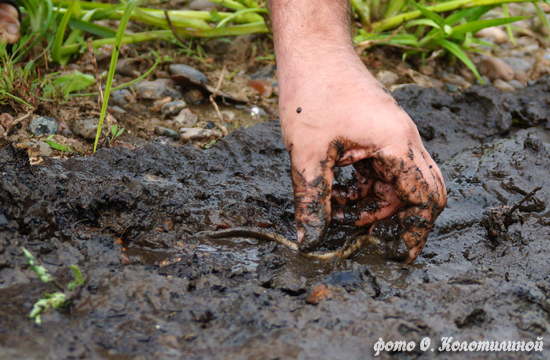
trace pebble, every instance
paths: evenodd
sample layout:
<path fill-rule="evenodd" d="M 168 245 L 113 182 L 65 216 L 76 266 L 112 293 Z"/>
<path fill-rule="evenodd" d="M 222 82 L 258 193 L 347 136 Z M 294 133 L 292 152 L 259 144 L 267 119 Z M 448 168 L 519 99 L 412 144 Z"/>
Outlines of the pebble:
<path fill-rule="evenodd" d="M 10 223 L 9 222 L 5 215 L 3 214 L 5 213 L 0 213 L 0 226 L 6 226 Z"/>
<path fill-rule="evenodd" d="M 220 111 L 221 116 L 224 121 L 231 122 L 235 117 L 236 116 L 234 112 L 227 110 L 223 110 L 225 111 Z"/>
<path fill-rule="evenodd" d="M 181 110 L 187 107 L 187 103 L 185 101 L 181 100 L 175 100 L 177 101 L 172 101 L 163 105 L 161 109 L 162 114 L 167 117 L 176 115 L 181 112 Z"/>
<path fill-rule="evenodd" d="M 5 130 L 3 126 L 1 124 L 0 127 L 0 136 L 2 136 L 5 132 Z"/>
<path fill-rule="evenodd" d="M 520 81 L 516 80 L 512 80 L 508 81 L 508 84 L 512 86 L 515 90 L 519 90 L 524 88 L 525 87 Z"/>
<path fill-rule="evenodd" d="M 443 80 L 447 83 L 462 87 L 467 87 L 471 85 L 471 84 L 462 77 L 458 75 L 446 73 L 445 72 L 442 76 L 442 80 Z"/>
<path fill-rule="evenodd" d="M 449 92 L 454 93 L 459 91 L 459 87 L 457 85 L 450 83 L 445 83 L 445 90 Z"/>
<path fill-rule="evenodd" d="M 478 68 L 481 74 L 487 76 L 489 79 L 494 80 L 499 79 L 507 81 L 514 79 L 514 72 L 508 64 L 502 60 L 498 58 L 488 57 L 479 63 Z"/>
<path fill-rule="evenodd" d="M 388 87 L 395 84 L 398 80 L 399 76 L 396 74 L 390 71 L 384 70 L 380 70 L 376 76 L 376 77 L 384 86 Z"/>
<path fill-rule="evenodd" d="M 175 88 L 176 83 L 171 79 L 157 79 L 153 81 L 142 81 L 136 85 L 136 92 L 138 97 L 143 99 L 147 99 L 156 100 L 165 97 L 169 96 L 173 98 L 181 98 L 182 96 L 181 91 Z"/>
<path fill-rule="evenodd" d="M 178 133 L 170 129 L 163 127 L 159 126 L 155 126 L 155 132 L 157 135 L 169 137 L 173 138 L 178 139 L 179 137 Z"/>
<path fill-rule="evenodd" d="M 112 113 L 123 114 L 127 112 L 123 109 L 117 106 L 109 106 L 108 110 Z"/>
<path fill-rule="evenodd" d="M 191 110 L 187 108 L 185 108 L 180 111 L 180 113 L 174 118 L 174 122 L 176 122 L 181 126 L 185 128 L 189 128 L 193 126 L 197 123 L 198 119 L 198 115 Z"/>
<path fill-rule="evenodd" d="M 259 69 L 254 73 L 250 75 L 251 80 L 252 79 L 259 79 L 270 80 L 274 77 L 275 77 L 277 71 L 277 67 L 276 64 L 269 64 Z"/>
<path fill-rule="evenodd" d="M 156 112 L 160 112 L 165 104 L 169 103 L 173 101 L 173 98 L 171 97 L 165 97 L 158 100 L 154 101 L 152 108 L 151 106 L 150 109 L 151 111 Z"/>
<path fill-rule="evenodd" d="M 49 144 L 42 142 L 38 141 L 40 142 L 23 142 L 16 145 L 19 148 L 24 148 L 28 150 L 29 156 L 51 156 L 53 152 Z"/>
<path fill-rule="evenodd" d="M 5 129 L 7 130 L 11 126 L 14 121 L 14 120 L 13 116 L 8 113 L 4 113 L 0 115 L 0 125 Z"/>
<path fill-rule="evenodd" d="M 205 129 L 214 129 L 216 126 L 214 122 L 208 122 L 204 128 Z"/>
<path fill-rule="evenodd" d="M 183 97 L 188 103 L 193 104 L 195 105 L 200 103 L 204 98 L 204 94 L 200 90 L 196 89 L 194 89 L 187 91 L 183 96 Z"/>
<path fill-rule="evenodd" d="M 46 135 L 56 135 L 59 131 L 59 125 L 55 119 L 49 117 L 45 117 L 41 116 L 42 117 L 38 117 L 31 121 L 28 128 L 30 132 L 37 136 Z"/>
<path fill-rule="evenodd" d="M 123 106 L 128 105 L 132 100 L 132 94 L 129 90 L 125 89 L 120 89 L 122 90 L 118 90 L 111 92 L 109 99 L 109 103 L 114 104 L 112 105 Z"/>
<path fill-rule="evenodd" d="M 482 81 L 483 79 L 483 84 L 486 85 L 491 84 L 491 81 L 487 76 L 483 75 L 481 77 Z M 481 84 L 481 83 L 476 77 L 476 84 Z"/>
<path fill-rule="evenodd" d="M 503 57 L 502 60 L 508 64 L 514 71 L 521 71 L 526 72 L 532 69 L 532 64 L 528 61 L 524 59 L 515 57 Z"/>
<path fill-rule="evenodd" d="M 493 86 L 498 89 L 502 91 L 508 92 L 512 92 L 515 90 L 513 86 L 506 82 L 500 79 L 496 79 L 493 83 Z"/>
<path fill-rule="evenodd" d="M 253 79 L 248 82 L 249 86 L 255 89 L 261 96 L 265 98 L 269 98 L 271 96 L 272 92 L 272 88 L 270 84 L 266 81 L 261 79 Z"/>
<path fill-rule="evenodd" d="M 529 83 L 530 79 L 527 74 L 523 71 L 515 71 L 514 74 L 514 79 L 519 81 L 523 84 L 525 85 Z"/>
<path fill-rule="evenodd" d="M 116 68 L 116 72 L 124 76 L 138 76 L 140 75 L 135 65 L 136 65 L 136 60 L 131 58 L 126 58 L 128 59 L 121 59 L 117 61 Z"/>
<path fill-rule="evenodd" d="M 99 120 L 93 119 L 80 119 L 73 122 L 71 129 L 74 133 L 86 139 L 91 140 L 95 139 L 96 134 L 99 123 Z"/>
<path fill-rule="evenodd" d="M 490 28 L 485 28 L 478 31 L 475 35 L 476 37 L 481 38 L 491 38 L 497 43 L 503 43 L 508 41 L 508 36 L 505 31 L 497 27 L 488 27 Z"/>
<path fill-rule="evenodd" d="M 173 64 L 169 66 L 169 70 L 170 74 L 175 75 L 181 75 L 185 77 L 193 82 L 198 83 L 202 83 L 206 84 L 207 80 L 206 76 L 201 72 L 190 66 L 182 64 Z"/>
<path fill-rule="evenodd" d="M 194 140 L 205 140 L 211 138 L 220 138 L 223 134 L 219 131 L 211 129 L 189 128 L 180 128 L 180 138 L 185 141 Z"/>

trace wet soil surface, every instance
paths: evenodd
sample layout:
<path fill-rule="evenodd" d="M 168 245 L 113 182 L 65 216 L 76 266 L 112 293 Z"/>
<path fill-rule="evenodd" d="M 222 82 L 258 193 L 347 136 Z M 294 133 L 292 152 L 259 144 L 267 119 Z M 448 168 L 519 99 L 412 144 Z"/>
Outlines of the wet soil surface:
<path fill-rule="evenodd" d="M 550 353 L 546 344 L 543 352 L 438 352 L 442 337 L 453 337 L 453 341 L 534 341 L 549 338 L 550 310 L 550 130 L 550 78 L 544 78 L 528 88 L 507 94 L 493 88 L 475 86 L 456 96 L 433 89 L 405 88 L 393 94 L 416 122 L 427 147 L 441 166 L 450 199 L 416 264 L 410 267 L 388 259 L 383 248 L 371 244 L 349 260 L 311 261 L 277 244 L 250 239 L 210 239 L 193 236 L 200 231 L 246 226 L 268 229 L 293 239 L 295 235 L 293 202 L 288 159 L 277 122 L 268 122 L 234 132 L 207 150 L 151 143 L 130 151 L 121 147 L 103 149 L 91 157 L 49 160 L 31 167 L 26 152 L 9 145 L 0 150 L 0 359 L 65 359 L 69 358 L 118 359 L 373 359 L 374 345 L 379 340 L 417 342 L 413 352 L 382 352 L 377 358 L 411 359 L 438 358 L 465 359 L 549 359 Z M 39 327 L 27 317 L 33 305 L 45 292 L 56 291 L 52 284 L 42 284 L 27 267 L 20 246 L 30 249 L 62 285 L 71 281 L 69 266 L 77 263 L 88 280 L 78 297 L 67 310 L 46 312 Z M 490 238 L 485 227 L 490 208 L 515 205 L 536 186 L 544 187 L 519 207 L 523 220 L 508 225 L 507 233 Z M 356 229 L 332 228 L 324 246 L 335 249 Z M 395 240 L 395 224 L 388 219 L 374 230 L 386 242 Z M 419 350 L 419 341 L 427 336 L 432 341 L 427 352 Z M 336 178 L 342 180 L 351 171 L 342 169 Z"/>

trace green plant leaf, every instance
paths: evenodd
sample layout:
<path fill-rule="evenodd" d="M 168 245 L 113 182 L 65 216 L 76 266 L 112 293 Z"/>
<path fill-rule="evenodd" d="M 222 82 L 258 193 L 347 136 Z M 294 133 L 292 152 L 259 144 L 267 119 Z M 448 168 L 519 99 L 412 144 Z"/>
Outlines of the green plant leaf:
<path fill-rule="evenodd" d="M 109 28 L 74 18 L 71 18 L 67 24 L 72 27 L 97 36 L 106 38 L 109 37 L 116 37 L 116 32 Z"/>
<path fill-rule="evenodd" d="M 466 65 L 474 74 L 482 85 L 484 83 L 480 75 L 472 61 L 468 57 L 460 47 L 456 44 L 452 42 L 445 39 L 440 39 L 433 42 L 441 46 L 450 52 L 454 55 Z"/>
<path fill-rule="evenodd" d="M 510 23 L 518 21 L 529 17 L 531 16 L 521 16 L 517 17 L 501 18 L 496 19 L 482 20 L 475 21 L 464 24 L 458 25 L 453 28 L 453 36 L 460 35 L 465 33 L 470 32 L 474 34 L 480 30 L 484 28 L 496 26 Z"/>
<path fill-rule="evenodd" d="M 440 29 L 445 29 L 446 24 L 444 19 L 439 15 L 436 13 L 417 3 L 413 1 L 412 2 L 424 16 L 436 23 Z"/>
<path fill-rule="evenodd" d="M 111 128 L 111 133 L 114 138 L 116 134 L 118 129 L 118 125 L 116 124 L 114 124 Z"/>
<path fill-rule="evenodd" d="M 110 94 L 118 57 L 120 51 L 120 47 L 123 41 L 124 35 L 128 22 L 133 11 L 137 4 L 137 0 L 130 0 L 127 4 L 120 22 L 116 37 L 111 59 L 110 67 L 106 84 L 100 117 L 94 145 L 93 152 L 95 153 L 97 149 L 97 145 L 101 134 L 102 125 L 106 114 L 108 102 Z"/>
<path fill-rule="evenodd" d="M 268 9 L 260 8 L 247 8 L 249 9 L 245 9 L 237 11 L 233 14 L 220 21 L 216 27 L 216 28 L 220 28 L 224 26 L 227 23 L 237 17 L 243 15 L 247 13 L 270 13 L 266 10 Z"/>
<path fill-rule="evenodd" d="M 58 27 L 55 38 L 51 53 L 52 59 L 62 65 L 64 65 L 68 62 L 69 56 L 62 56 L 61 50 L 64 36 L 67 25 L 70 18 L 73 12 L 77 7 L 78 0 L 72 0 L 69 5 Z"/>
<path fill-rule="evenodd" d="M 95 83 L 95 79 L 93 75 L 84 74 L 77 70 L 75 70 L 71 73 L 61 75 L 53 79 L 53 84 L 61 88 L 64 95 L 67 95 L 73 92 L 79 91 L 87 88 Z"/>
<path fill-rule="evenodd" d="M 505 26 L 510 39 L 513 45 L 516 45 L 515 39 L 513 34 L 512 29 L 510 24 L 506 24 Z M 502 4 L 503 13 L 505 18 L 509 18 L 510 17 L 507 4 Z"/>
<path fill-rule="evenodd" d="M 46 140 L 45 142 L 52 148 L 57 150 L 71 153 L 72 151 L 72 149 L 66 146 L 50 140 Z"/>
<path fill-rule="evenodd" d="M 535 7 L 541 21 L 547 29 L 548 30 L 550 31 L 550 21 L 544 12 L 539 6 L 536 2 L 532 2 Z"/>

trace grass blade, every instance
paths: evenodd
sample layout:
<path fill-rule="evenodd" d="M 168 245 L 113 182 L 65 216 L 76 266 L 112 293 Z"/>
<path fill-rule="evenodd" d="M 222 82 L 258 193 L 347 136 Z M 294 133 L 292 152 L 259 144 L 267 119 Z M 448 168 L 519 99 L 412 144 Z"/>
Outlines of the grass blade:
<path fill-rule="evenodd" d="M 474 21 L 456 26 L 453 29 L 453 35 L 460 35 L 468 32 L 472 32 L 474 34 L 480 30 L 484 28 L 502 25 L 507 24 L 521 20 L 530 17 L 528 16 L 521 16 L 517 17 L 513 17 L 483 20 Z"/>
<path fill-rule="evenodd" d="M 66 64 L 68 60 L 68 56 L 62 56 L 61 50 L 66 27 L 73 11 L 74 11 L 77 4 L 79 0 L 72 0 L 59 25 L 57 30 L 51 55 L 53 60 L 62 65 Z"/>
<path fill-rule="evenodd" d="M 535 1 L 533 4 L 535 7 L 541 21 L 544 25 L 549 31 L 550 33 L 550 22 L 548 18 L 544 12 Z"/>
<path fill-rule="evenodd" d="M 511 41 L 514 46 L 516 45 L 515 39 L 513 35 L 512 29 L 510 25 L 511 24 L 506 24 L 505 26 L 508 34 Z M 509 18 L 510 17 L 507 4 L 502 4 L 503 13 L 505 18 Z"/>
<path fill-rule="evenodd" d="M 441 46 L 457 57 L 460 60 L 471 70 L 480 82 L 481 84 L 485 84 L 484 83 L 477 69 L 473 63 L 468 57 L 464 51 L 456 44 L 445 39 L 440 39 L 433 42 Z"/>
<path fill-rule="evenodd" d="M 101 112 L 99 123 L 94 144 L 93 152 L 95 153 L 97 149 L 97 146 L 101 132 L 102 125 L 105 117 L 115 71 L 117 61 L 126 28 L 130 17 L 136 5 L 138 0 L 130 0 L 127 4 L 122 17 L 120 23 L 115 40 L 108 76 L 105 89 Z"/>

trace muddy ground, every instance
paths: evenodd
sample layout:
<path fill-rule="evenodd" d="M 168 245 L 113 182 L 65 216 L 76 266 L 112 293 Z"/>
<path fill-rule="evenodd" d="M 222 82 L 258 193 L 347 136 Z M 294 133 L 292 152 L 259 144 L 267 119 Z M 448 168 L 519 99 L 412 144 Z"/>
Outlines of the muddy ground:
<path fill-rule="evenodd" d="M 522 90 L 505 94 L 491 87 L 474 86 L 455 96 L 438 90 L 409 87 L 395 91 L 395 97 L 416 122 L 427 147 L 443 170 L 450 199 L 416 264 L 410 267 L 388 259 L 382 248 L 371 245 L 349 260 L 310 261 L 277 244 L 249 239 L 213 240 L 192 236 L 199 231 L 244 226 L 265 228 L 295 239 L 293 203 L 288 159 L 276 120 L 236 131 L 207 150 L 152 142 L 131 151 L 122 147 L 101 150 L 94 156 L 47 160 L 32 167 L 25 151 L 8 145 L 0 149 L 0 359 L 365 359 L 374 358 L 374 345 L 380 337 L 387 341 L 416 341 L 414 352 L 381 353 L 378 358 L 407 359 L 550 359 L 550 214 L 550 80 L 549 76 Z M 78 264 L 88 281 L 68 310 L 47 312 L 38 326 L 27 315 L 43 293 L 57 290 L 50 284 L 41 283 L 27 267 L 20 247 L 28 248 L 63 285 L 71 280 L 69 265 Z M 543 352 L 438 352 L 443 336 L 462 341 L 545 341 Z M 516 204 L 537 185 L 544 187 L 519 207 L 526 221 L 513 224 L 496 238 L 489 238 L 483 223 L 490 208 Z M 327 238 L 326 248 L 337 248 L 354 229 L 334 228 Z M 395 225 L 388 220 L 376 227 L 380 237 L 389 242 Z M 432 342 L 426 352 L 420 350 L 418 343 L 427 336 Z M 337 171 L 340 182 L 351 173 L 349 168 Z"/>

